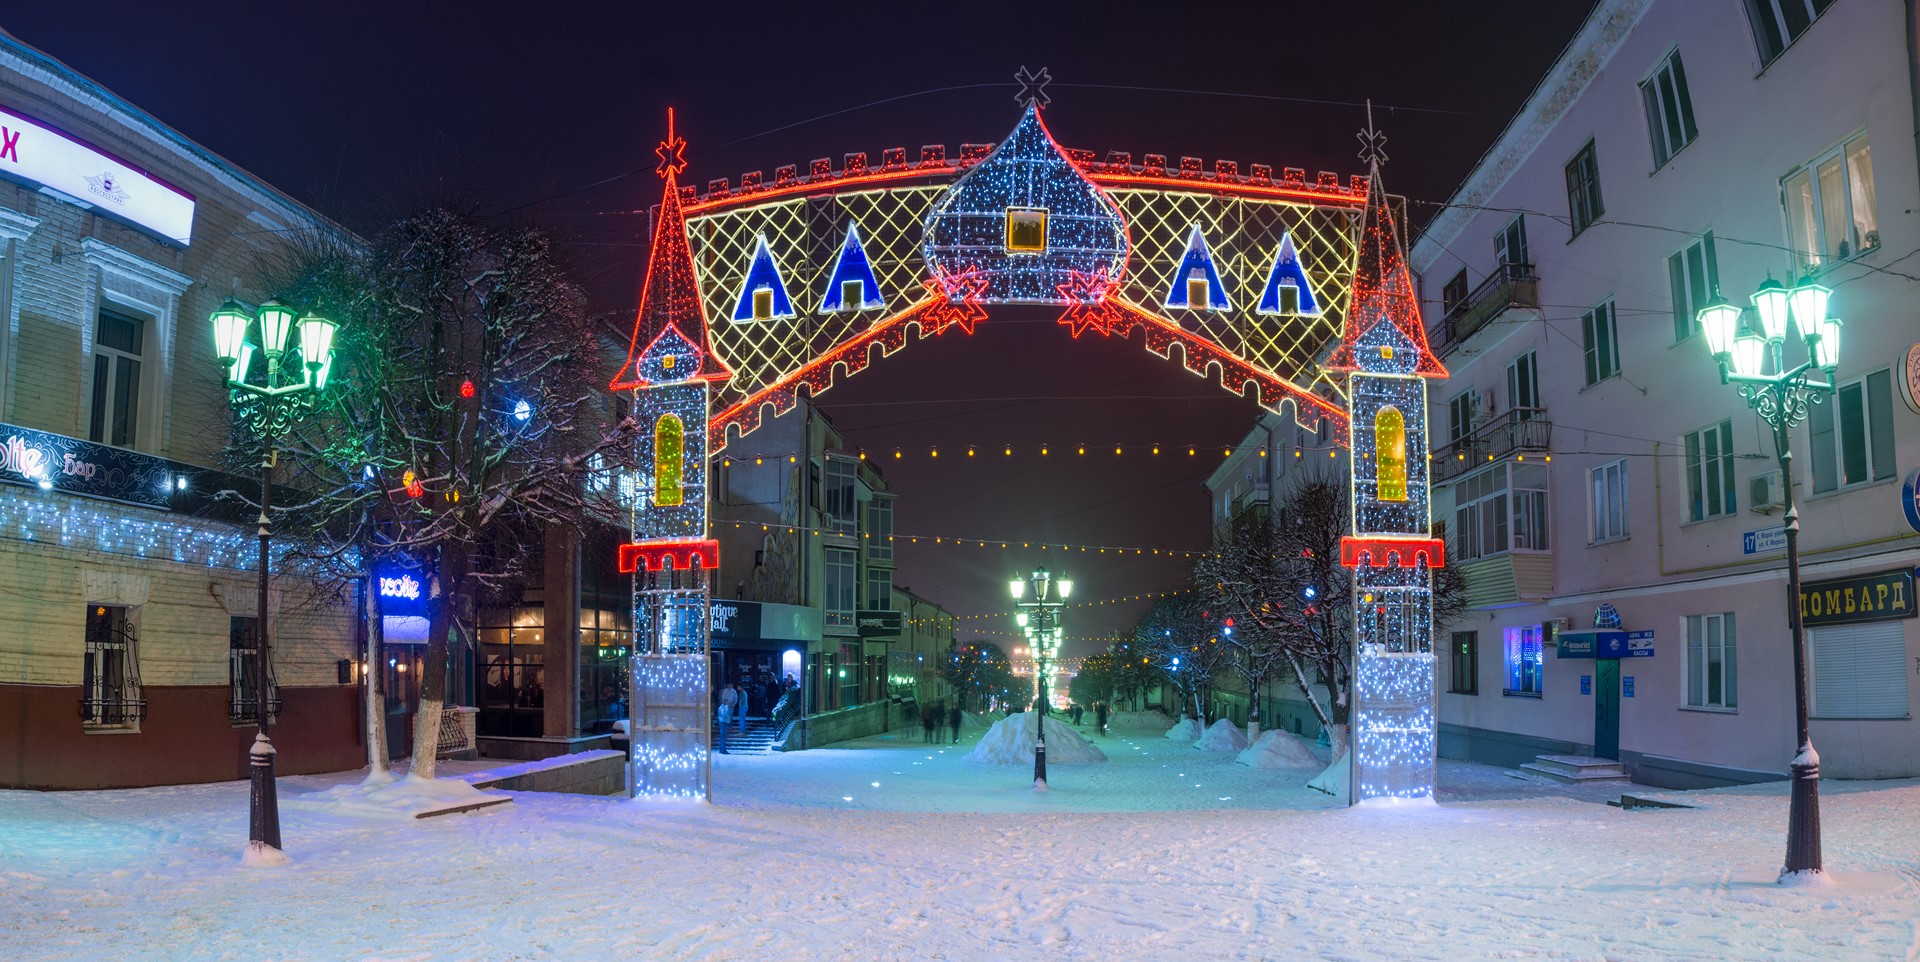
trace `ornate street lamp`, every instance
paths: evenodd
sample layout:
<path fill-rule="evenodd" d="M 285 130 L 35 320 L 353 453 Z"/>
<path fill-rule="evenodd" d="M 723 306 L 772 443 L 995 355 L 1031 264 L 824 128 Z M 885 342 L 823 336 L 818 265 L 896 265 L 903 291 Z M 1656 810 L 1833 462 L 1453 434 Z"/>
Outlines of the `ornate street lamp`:
<path fill-rule="evenodd" d="M 1805 420 L 1812 405 L 1835 391 L 1834 384 L 1808 378 L 1816 367 L 1831 378 L 1838 364 L 1842 322 L 1827 315 L 1831 290 L 1806 275 L 1790 290 L 1770 276 L 1751 297 L 1762 328 L 1758 334 L 1739 332 L 1741 311 L 1715 292 L 1713 300 L 1697 314 L 1723 384 L 1734 383 L 1741 397 L 1771 426 L 1783 483 L 1788 583 L 1788 622 L 1790 627 L 1798 750 L 1790 764 L 1791 786 L 1787 850 L 1781 877 L 1823 872 L 1819 820 L 1818 762 L 1809 734 L 1806 650 L 1800 605 L 1799 520 L 1794 500 L 1790 429 Z M 1797 328 L 1808 359 L 1789 369 L 1783 350 L 1790 323 Z M 1773 374 L 1764 373 L 1770 355 Z"/>
<path fill-rule="evenodd" d="M 325 387 L 333 359 L 334 322 L 310 313 L 299 321 L 298 363 L 290 360 L 289 334 L 296 325 L 296 312 L 277 300 L 270 300 L 250 314 L 240 302 L 230 299 L 211 315 L 216 354 L 225 368 L 227 388 L 236 413 L 261 437 L 263 452 L 261 471 L 255 665 L 254 670 L 256 735 L 249 752 L 250 790 L 249 843 L 245 861 L 254 865 L 284 864 L 275 785 L 275 752 L 268 734 L 270 709 L 269 555 L 271 536 L 271 475 L 277 459 L 276 438 L 295 418 L 310 409 L 313 396 Z M 267 358 L 262 382 L 251 382 L 255 345 L 247 341 L 248 330 L 258 322 L 259 349 Z"/>
<path fill-rule="evenodd" d="M 1058 650 L 1061 634 L 1058 622 L 1060 610 L 1071 593 L 1074 584 L 1068 579 L 1053 580 L 1045 567 L 1039 567 L 1024 579 L 1016 578 L 1009 581 L 1009 589 L 1018 608 L 1023 609 L 1017 616 L 1018 623 L 1027 633 L 1036 667 L 1036 742 L 1034 788 L 1043 790 L 1047 787 L 1045 757 L 1044 721 L 1047 714 L 1048 658 Z M 1033 601 L 1024 600 L 1030 584 L 1032 588 Z"/>

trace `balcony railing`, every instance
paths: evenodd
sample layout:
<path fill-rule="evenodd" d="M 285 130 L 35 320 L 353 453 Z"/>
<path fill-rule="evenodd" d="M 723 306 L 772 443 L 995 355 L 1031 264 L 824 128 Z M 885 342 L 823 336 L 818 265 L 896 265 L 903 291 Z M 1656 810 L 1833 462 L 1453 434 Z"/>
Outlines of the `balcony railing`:
<path fill-rule="evenodd" d="M 1552 426 L 1544 408 L 1512 408 L 1451 443 L 1433 451 L 1432 483 L 1445 483 L 1489 462 L 1503 459 L 1510 455 L 1549 451 Z"/>
<path fill-rule="evenodd" d="M 1270 501 L 1269 487 L 1264 484 L 1258 484 L 1233 499 L 1231 517 L 1237 519 L 1244 515 L 1247 511 L 1266 507 Z"/>
<path fill-rule="evenodd" d="M 1538 308 L 1537 275 L 1532 264 L 1502 264 L 1460 302 L 1452 306 L 1436 327 L 1436 350 L 1443 359 L 1474 333 L 1505 311 L 1514 308 Z"/>

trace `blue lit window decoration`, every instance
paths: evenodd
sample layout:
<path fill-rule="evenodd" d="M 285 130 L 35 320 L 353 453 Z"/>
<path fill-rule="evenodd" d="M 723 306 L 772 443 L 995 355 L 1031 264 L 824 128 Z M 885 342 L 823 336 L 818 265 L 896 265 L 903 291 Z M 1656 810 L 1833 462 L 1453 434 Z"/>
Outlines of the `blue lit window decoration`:
<path fill-rule="evenodd" d="M 1265 315 L 1292 315 L 1317 316 L 1322 313 L 1321 305 L 1301 262 L 1296 247 L 1289 233 L 1283 232 L 1261 297 L 1256 307 L 1256 312 Z M 1293 303 L 1289 305 L 1282 288 L 1290 288 L 1293 292 Z"/>
<path fill-rule="evenodd" d="M 855 224 L 849 223 L 845 240 L 840 248 L 822 294 L 820 310 L 827 313 L 884 309 L 886 302 L 861 241 Z"/>
<path fill-rule="evenodd" d="M 757 237 L 756 248 L 731 317 L 731 321 L 740 323 L 790 318 L 797 316 L 781 274 L 771 252 L 765 236 Z"/>
<path fill-rule="evenodd" d="M 1185 251 L 1175 272 L 1165 302 L 1167 309 L 1179 309 L 1229 311 L 1233 308 L 1199 225 L 1195 224 L 1191 230 Z"/>
<path fill-rule="evenodd" d="M 924 253 L 932 276 L 959 276 L 972 267 L 985 282 L 980 303 L 1068 306 L 1073 302 L 1060 293 L 1074 273 L 1121 278 L 1129 247 L 1125 222 L 1118 207 L 1068 159 L 1043 125 L 1037 106 L 1030 103 L 1013 131 L 987 157 L 955 181 L 936 202 L 926 221 Z M 1045 212 L 1044 249 L 1033 252 L 1009 251 L 1010 213 L 1037 211 Z"/>

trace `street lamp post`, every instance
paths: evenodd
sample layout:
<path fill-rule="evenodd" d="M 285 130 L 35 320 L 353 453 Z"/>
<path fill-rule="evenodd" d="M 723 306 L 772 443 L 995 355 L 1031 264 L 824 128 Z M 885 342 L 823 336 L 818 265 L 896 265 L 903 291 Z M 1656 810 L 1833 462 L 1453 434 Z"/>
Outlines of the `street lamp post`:
<path fill-rule="evenodd" d="M 1817 366 L 1830 380 L 1838 364 L 1842 323 L 1827 313 L 1831 290 L 1805 276 L 1790 290 L 1770 276 L 1751 298 L 1760 320 L 1761 334 L 1739 332 L 1742 311 L 1718 295 L 1697 313 L 1706 341 L 1717 363 L 1721 382 L 1735 384 L 1741 397 L 1771 426 L 1782 478 L 1788 581 L 1788 621 L 1791 639 L 1798 750 L 1790 765 L 1791 787 L 1787 849 L 1781 878 L 1823 872 L 1819 815 L 1819 770 L 1809 731 L 1806 650 L 1800 601 L 1799 520 L 1794 499 L 1790 429 L 1807 418 L 1811 406 L 1835 391 L 1833 383 L 1809 379 L 1808 374 Z M 1807 360 L 1789 369 L 1783 352 L 1789 320 L 1796 326 L 1807 351 Z M 1764 374 L 1770 352 L 1774 374 Z"/>
<path fill-rule="evenodd" d="M 1009 590 L 1021 611 L 1017 616 L 1018 625 L 1027 631 L 1036 667 L 1036 740 L 1034 787 L 1041 790 L 1047 788 L 1044 724 L 1047 713 L 1047 657 L 1057 649 L 1060 640 L 1059 611 L 1071 593 L 1073 584 L 1069 579 L 1053 580 L 1045 567 L 1036 568 L 1026 579 L 1016 578 L 1009 581 Z M 1024 600 L 1030 584 L 1032 588 L 1033 601 Z"/>
<path fill-rule="evenodd" d="M 260 436 L 262 444 L 258 530 L 258 580 L 254 674 L 256 734 L 249 752 L 250 790 L 249 843 L 245 861 L 258 865 L 284 864 L 275 786 L 275 752 L 269 736 L 270 679 L 269 576 L 271 477 L 277 459 L 276 438 L 326 384 L 332 361 L 333 322 L 310 313 L 298 321 L 300 343 L 297 381 L 288 375 L 283 362 L 292 351 L 288 336 L 296 325 L 294 311 L 277 300 L 269 300 L 252 314 L 232 298 L 211 315 L 216 352 L 226 370 L 226 381 L 237 414 Z M 257 384 L 249 381 L 256 346 L 246 338 L 255 320 L 260 328 L 258 350 L 265 356 L 264 380 Z M 240 403 L 243 397 L 254 399 L 254 403 Z"/>

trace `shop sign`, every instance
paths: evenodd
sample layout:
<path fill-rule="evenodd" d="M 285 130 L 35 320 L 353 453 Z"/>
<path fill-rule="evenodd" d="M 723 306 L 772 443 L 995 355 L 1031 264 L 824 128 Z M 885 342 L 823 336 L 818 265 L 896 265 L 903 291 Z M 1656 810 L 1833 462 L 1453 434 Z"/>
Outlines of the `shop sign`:
<path fill-rule="evenodd" d="M 761 634 L 761 612 L 759 603 L 734 600 L 713 600 L 709 606 L 709 617 L 710 633 L 713 638 L 726 640 L 739 639 L 758 639 Z"/>
<path fill-rule="evenodd" d="M 1613 629 L 1598 629 L 1582 631 L 1563 631 L 1556 635 L 1558 658 L 1583 658 L 1614 659 L 1653 656 L 1655 632 L 1651 630 L 1628 631 Z"/>
<path fill-rule="evenodd" d="M 1909 348 L 1905 354 L 1901 366 L 1901 383 L 1899 392 L 1902 398 L 1915 413 L 1920 414 L 1920 343 L 1916 343 Z"/>
<path fill-rule="evenodd" d="M 864 638 L 871 637 L 896 637 L 902 634 L 904 624 L 902 612 L 893 610 L 861 610 L 856 613 L 856 620 L 859 636 Z"/>
<path fill-rule="evenodd" d="M 1784 525 L 1771 527 L 1743 533 L 1743 554 L 1750 555 L 1782 551 L 1786 550 L 1786 535 Z"/>
<path fill-rule="evenodd" d="M 0 172 L 45 186 L 104 212 L 133 223 L 184 246 L 190 243 L 195 203 L 194 197 L 134 166 L 50 126 L 0 106 Z"/>
<path fill-rule="evenodd" d="M 1902 486 L 1902 507 L 1907 522 L 1914 531 L 1920 532 L 1920 469 L 1916 469 L 1907 476 Z"/>
<path fill-rule="evenodd" d="M 12 425 L 0 424 L 0 481 L 164 509 L 170 507 L 170 497 L 177 473 L 173 462 L 139 453 Z"/>
<path fill-rule="evenodd" d="M 382 616 L 400 617 L 425 615 L 428 593 L 425 576 L 416 564 L 390 561 L 375 566 L 372 572 L 374 588 L 378 595 Z"/>
<path fill-rule="evenodd" d="M 1804 625 L 1811 626 L 1871 622 L 1915 617 L 1914 574 L 1911 569 L 1901 568 L 1871 574 L 1802 583 L 1800 594 L 1800 611 Z"/>

